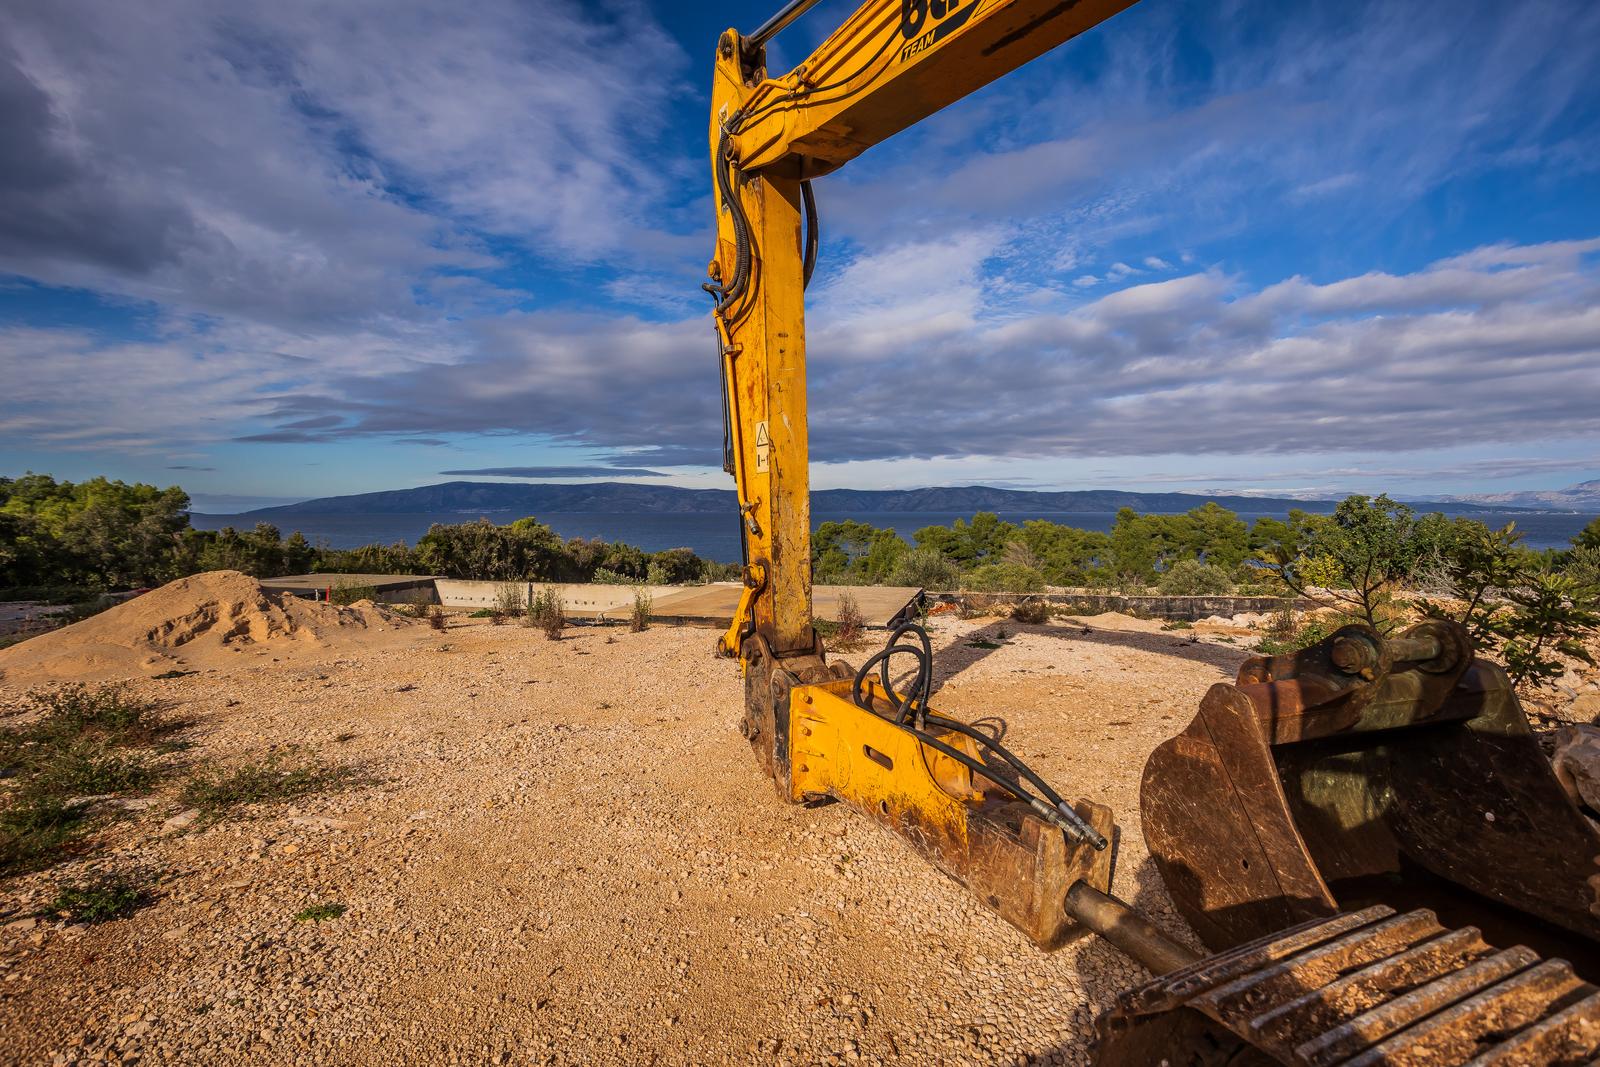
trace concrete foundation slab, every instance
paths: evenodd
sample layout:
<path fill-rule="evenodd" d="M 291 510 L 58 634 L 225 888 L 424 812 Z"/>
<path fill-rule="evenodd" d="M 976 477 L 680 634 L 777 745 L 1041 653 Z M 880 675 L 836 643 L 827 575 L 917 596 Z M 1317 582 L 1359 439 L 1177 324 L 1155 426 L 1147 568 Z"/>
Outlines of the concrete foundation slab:
<path fill-rule="evenodd" d="M 636 588 L 641 588 L 652 597 L 651 618 L 660 623 L 725 627 L 730 622 L 743 588 L 738 582 L 714 583 L 702 586 L 644 586 L 596 584 L 472 581 L 412 575 L 308 574 L 261 580 L 264 590 L 322 600 L 329 589 L 364 585 L 375 590 L 379 601 L 434 603 L 457 609 L 493 608 L 507 585 L 516 588 L 518 603 L 529 604 L 543 589 L 555 589 L 561 597 L 565 615 L 573 620 L 624 620 L 632 610 Z M 814 615 L 820 619 L 835 620 L 843 595 L 851 596 L 870 627 L 887 627 L 908 616 L 923 591 L 910 587 L 816 586 L 813 592 Z"/>
<path fill-rule="evenodd" d="M 382 602 L 407 602 L 436 603 L 435 580 L 432 576 L 327 573 L 298 575 L 262 579 L 260 584 L 267 592 L 292 595 L 308 599 L 325 600 L 328 590 L 352 587 L 367 587 L 376 591 L 376 599 Z"/>
<path fill-rule="evenodd" d="M 654 599 L 651 614 L 653 620 L 669 623 L 725 627 L 731 622 L 742 588 L 739 583 L 715 583 L 681 590 Z M 829 620 L 836 618 L 841 598 L 846 595 L 851 596 L 870 627 L 887 627 L 909 614 L 922 590 L 910 587 L 881 587 L 815 586 L 813 592 L 814 617 Z"/>

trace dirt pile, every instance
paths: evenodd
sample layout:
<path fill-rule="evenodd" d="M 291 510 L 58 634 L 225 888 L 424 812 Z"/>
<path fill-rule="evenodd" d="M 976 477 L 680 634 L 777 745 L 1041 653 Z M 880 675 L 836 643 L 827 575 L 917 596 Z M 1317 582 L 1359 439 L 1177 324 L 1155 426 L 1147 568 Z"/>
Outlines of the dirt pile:
<path fill-rule="evenodd" d="M 325 649 L 373 631 L 410 626 L 413 621 L 365 600 L 347 608 L 266 592 L 255 579 L 236 571 L 213 571 L 181 579 L 76 624 L 0 651 L 0 670 L 8 680 L 103 677 L 212 666 L 250 650 L 280 655 L 302 649 Z"/>
<path fill-rule="evenodd" d="M 1067 617 L 1064 621 L 1069 624 L 1079 624 L 1106 631 L 1156 633 L 1161 632 L 1164 624 L 1163 620 L 1139 618 L 1115 611 L 1110 611 L 1092 615 Z"/>

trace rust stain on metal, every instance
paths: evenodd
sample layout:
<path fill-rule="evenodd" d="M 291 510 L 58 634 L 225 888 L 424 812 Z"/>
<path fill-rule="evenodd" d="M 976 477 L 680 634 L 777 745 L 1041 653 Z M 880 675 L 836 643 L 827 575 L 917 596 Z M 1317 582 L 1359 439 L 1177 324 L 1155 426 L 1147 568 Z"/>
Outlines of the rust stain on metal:
<path fill-rule="evenodd" d="M 1493 921 L 1496 938 L 1571 957 L 1581 974 L 1600 980 L 1600 917 L 1595 916 L 1594 862 L 1600 854 L 1600 831 L 1584 819 L 1561 789 L 1502 670 L 1475 655 L 1464 629 L 1449 622 L 1426 622 L 1388 639 L 1363 626 L 1351 626 L 1294 655 L 1249 659 L 1233 684 L 1214 685 L 1184 733 L 1158 747 L 1147 762 L 1140 794 L 1144 834 L 1176 905 L 1210 948 L 1224 949 L 1293 923 L 1368 904 L 1449 906 L 1452 923 Z"/>

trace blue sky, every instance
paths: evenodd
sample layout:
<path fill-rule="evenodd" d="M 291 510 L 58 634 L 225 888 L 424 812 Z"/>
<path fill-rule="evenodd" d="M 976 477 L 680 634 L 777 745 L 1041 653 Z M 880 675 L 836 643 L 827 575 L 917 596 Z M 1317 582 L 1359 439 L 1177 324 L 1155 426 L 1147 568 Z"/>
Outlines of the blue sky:
<path fill-rule="evenodd" d="M 1386 490 L 1411 496 L 1559 487 L 1600 476 L 1600 9 L 1590 2 L 1144 2 L 817 182 L 824 248 L 808 305 L 814 481 L 820 488 L 963 484 L 1325 493 Z M 106 474 L 188 487 L 203 509 L 430 483 L 449 477 L 627 477 L 720 487 L 718 382 L 702 281 L 712 221 L 704 140 L 711 50 L 722 27 L 754 28 L 775 4 L 508 2 L 163 0 L 111 7 L 70 1 L 0 11 L 0 473 Z M 827 0 L 773 45 L 775 70 L 798 63 L 854 5 Z"/>

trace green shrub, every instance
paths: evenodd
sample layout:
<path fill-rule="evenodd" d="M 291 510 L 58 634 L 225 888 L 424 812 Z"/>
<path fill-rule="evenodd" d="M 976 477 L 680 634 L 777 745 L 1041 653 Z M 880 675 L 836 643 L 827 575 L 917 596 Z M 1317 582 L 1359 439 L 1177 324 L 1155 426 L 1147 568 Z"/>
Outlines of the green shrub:
<path fill-rule="evenodd" d="M 87 814 L 85 805 L 69 805 L 59 798 L 30 796 L 14 800 L 8 807 L 0 810 L 0 876 L 6 876 L 46 866 L 76 837 Z"/>
<path fill-rule="evenodd" d="M 565 627 L 564 602 L 558 590 L 552 587 L 543 587 L 537 594 L 527 617 L 528 624 L 537 627 L 543 631 L 548 640 L 559 640 Z"/>
<path fill-rule="evenodd" d="M 1523 536 L 1511 523 L 1496 532 L 1474 523 L 1462 530 L 1446 550 L 1443 568 L 1446 588 L 1458 599 L 1456 605 L 1425 601 L 1422 608 L 1430 615 L 1453 619 L 1466 627 L 1480 648 L 1501 660 L 1514 684 L 1536 688 L 1553 682 L 1565 672 L 1567 659 L 1595 663 L 1585 641 L 1600 628 L 1600 587 L 1584 580 L 1581 572 L 1557 571 L 1552 558 L 1529 552 L 1520 545 Z M 1574 539 L 1575 554 L 1593 550 L 1587 540 L 1594 525 Z"/>
<path fill-rule="evenodd" d="M 503 583 L 497 588 L 494 606 L 494 611 L 504 617 L 516 618 L 522 615 L 526 609 L 527 597 L 527 587 L 519 583 Z"/>
<path fill-rule="evenodd" d="M 1600 591 L 1600 547 L 1582 546 L 1570 551 L 1561 572 L 1581 588 Z"/>
<path fill-rule="evenodd" d="M 1174 563 L 1161 574 L 1157 584 L 1158 591 L 1166 595 L 1220 595 L 1232 592 L 1233 584 L 1227 573 L 1218 567 L 1187 558 Z"/>
<path fill-rule="evenodd" d="M 1013 563 L 1001 562 L 983 564 L 969 573 L 964 584 L 964 588 L 984 592 L 1006 592 L 1029 593 L 1042 591 L 1045 584 L 1043 575 L 1035 569 Z"/>
<path fill-rule="evenodd" d="M 0 796 L 0 875 L 45 866 L 77 839 L 89 816 L 88 806 L 73 799 L 146 789 L 157 779 L 156 767 L 129 747 L 159 744 L 162 736 L 183 724 L 162 719 L 157 703 L 137 698 L 121 685 L 97 688 L 76 685 L 30 693 L 23 710 L 35 713 L 27 722 L 0 729 L 0 768 L 12 773 L 14 781 Z"/>
<path fill-rule="evenodd" d="M 140 791 L 148 788 L 155 780 L 155 771 L 142 757 L 110 751 L 104 742 L 91 738 L 80 738 L 52 746 L 35 755 L 21 790 L 23 794 L 65 798 Z"/>
<path fill-rule="evenodd" d="M 275 754 L 262 761 L 249 763 L 230 769 L 211 768 L 199 770 L 184 786 L 179 798 L 186 807 L 198 809 L 205 817 L 214 818 L 231 809 L 243 805 L 283 801 L 345 787 L 358 779 L 351 769 L 295 760 L 284 754 Z"/>
<path fill-rule="evenodd" d="M 1046 623 L 1053 613 L 1051 605 L 1045 601 L 1029 598 L 1016 603 L 1011 609 L 1010 616 L 1013 620 L 1030 625 L 1040 625 Z"/>
<path fill-rule="evenodd" d="M 1259 640 L 1255 649 L 1260 654 L 1269 656 L 1286 655 L 1309 647 L 1326 639 L 1343 626 L 1357 620 L 1346 618 L 1329 619 L 1322 617 L 1311 617 L 1296 621 L 1291 613 L 1288 626 L 1279 625 L 1269 628 L 1268 635 Z"/>
<path fill-rule="evenodd" d="M 28 740 L 47 745 L 87 735 L 115 745 L 146 744 L 179 725 L 163 719 L 158 702 L 136 696 L 126 685 L 118 684 L 91 688 L 82 684 L 74 684 L 55 689 L 35 691 L 29 694 L 26 709 L 38 713 L 38 717 L 24 732 Z"/>
<path fill-rule="evenodd" d="M 377 588 L 369 584 L 347 583 L 339 583 L 332 587 L 329 594 L 330 600 L 334 605 L 348 606 L 364 600 L 375 601 L 378 595 Z"/>
<path fill-rule="evenodd" d="M 319 923 L 340 917 L 348 910 L 347 905 L 335 902 L 326 902 L 307 907 L 295 915 L 295 920 L 302 922 L 310 921 Z"/>
<path fill-rule="evenodd" d="M 945 591 L 957 589 L 962 581 L 959 567 L 937 550 L 926 548 L 918 548 L 905 553 L 892 575 L 893 584 L 936 591 Z"/>

